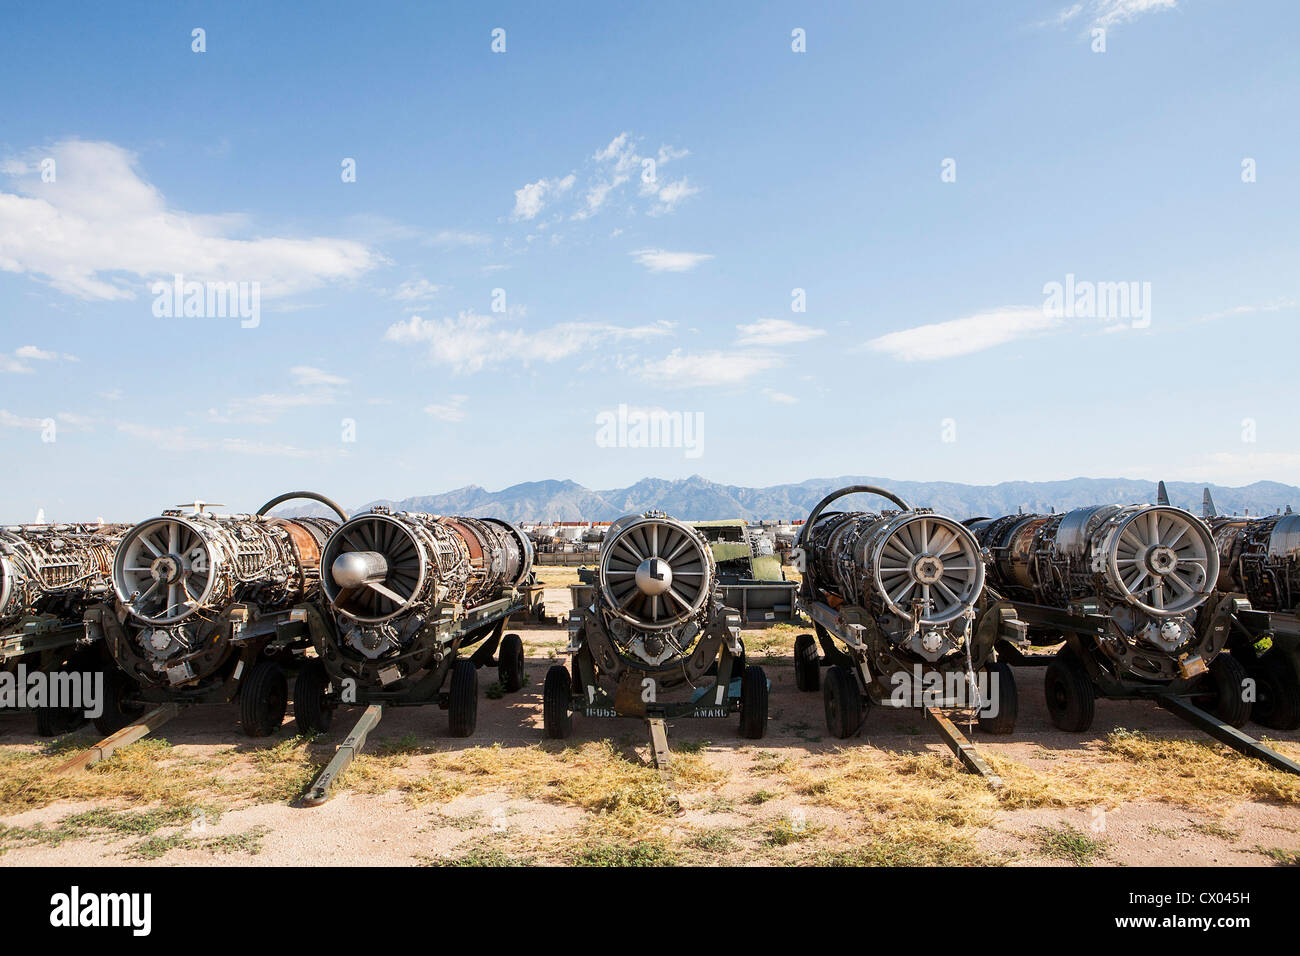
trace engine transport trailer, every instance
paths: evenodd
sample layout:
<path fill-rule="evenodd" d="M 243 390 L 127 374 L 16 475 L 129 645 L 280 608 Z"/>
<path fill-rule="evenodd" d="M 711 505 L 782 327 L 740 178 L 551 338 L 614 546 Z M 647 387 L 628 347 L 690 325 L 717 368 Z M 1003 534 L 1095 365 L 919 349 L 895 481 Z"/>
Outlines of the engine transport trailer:
<path fill-rule="evenodd" d="M 1016 627 L 1014 615 L 987 618 L 976 624 L 976 606 L 984 588 L 985 570 L 978 543 L 962 524 L 925 508 L 915 508 L 889 490 L 869 485 L 852 485 L 830 493 L 814 507 L 802 528 L 791 558 L 803 575 L 797 603 L 812 621 L 816 634 L 800 634 L 795 643 L 795 683 L 802 692 L 822 689 L 828 732 L 841 739 L 855 735 L 872 707 L 920 707 L 965 768 L 982 775 L 996 789 L 1002 782 L 943 710 L 973 711 L 981 731 L 994 734 L 1013 733 L 1019 712 L 1015 676 L 996 651 L 999 638 Z M 856 493 L 884 497 L 898 509 L 878 511 L 826 511 L 832 503 Z"/>
<path fill-rule="evenodd" d="M 651 511 L 615 520 L 604 537 L 597 570 L 582 569 L 569 624 L 571 666 L 553 665 L 546 675 L 543 698 L 545 736 L 562 740 L 572 734 L 575 714 L 590 718 L 640 717 L 647 721 L 654 763 L 662 769 L 670 762 L 665 721 L 683 718 L 723 719 L 739 715 L 741 736 L 757 740 L 766 734 L 769 684 L 762 667 L 746 664 L 739 611 L 724 604 L 713 551 L 700 531 L 661 512 Z"/>
<path fill-rule="evenodd" d="M 76 730 L 93 710 L 85 679 L 100 680 L 110 664 L 103 646 L 82 622 L 86 608 L 103 600 L 111 590 L 111 567 L 115 549 L 128 526 L 117 524 L 60 524 L 9 525 L 0 529 L 0 682 L 11 683 L 12 696 L 0 693 L 0 707 L 22 707 L 34 711 L 38 736 L 49 737 Z"/>
<path fill-rule="evenodd" d="M 502 690 L 515 693 L 525 685 L 525 656 L 521 637 L 504 631 L 511 617 L 537 618 L 543 589 L 535 583 L 531 540 L 518 528 L 505 520 L 391 511 L 380 506 L 341 524 L 325 545 L 322 563 L 323 589 L 336 625 L 312 634 L 316 657 L 300 670 L 294 692 L 295 715 L 300 730 L 309 735 L 329 730 L 336 707 L 355 704 L 367 708 L 330 763 L 309 788 L 305 801 L 309 806 L 323 803 L 382 716 L 384 707 L 436 705 L 448 712 L 449 732 L 456 737 L 472 736 L 478 719 L 478 668 L 495 665 Z"/>
<path fill-rule="evenodd" d="M 1300 773 L 1299 765 L 1239 730 L 1251 717 L 1254 687 L 1242 662 L 1228 647 L 1232 632 L 1249 610 L 1229 600 L 1211 602 L 1219 575 L 1219 557 L 1210 528 L 1189 512 L 1171 505 L 1161 482 L 1156 504 L 1092 505 L 1060 513 L 974 518 L 966 522 L 988 555 L 989 585 L 981 605 L 982 619 L 1014 615 L 1021 625 L 999 642 L 1004 658 L 1017 666 L 1045 665 L 1044 684 L 1048 716 L 1059 730 L 1081 734 L 1092 726 L 1098 699 L 1148 699 L 1241 752 L 1287 772 Z"/>
<path fill-rule="evenodd" d="M 179 506 L 137 524 L 123 535 L 113 560 L 113 598 L 85 610 L 86 631 L 102 639 L 116 667 L 105 674 L 103 711 L 94 723 L 105 739 L 63 764 L 56 773 L 84 770 L 126 744 L 139 740 L 191 705 L 236 702 L 243 731 L 251 737 L 267 736 L 280 728 L 287 710 L 289 677 L 302 667 L 314 639 L 332 624 L 324 612 L 319 584 L 321 547 L 338 522 L 324 517 L 279 518 L 269 514 L 280 503 L 299 498 L 321 502 L 346 520 L 346 513 L 331 500 L 313 492 L 290 492 L 271 499 L 254 514 L 219 514 L 210 509 L 221 506 L 196 501 L 188 514 Z"/>

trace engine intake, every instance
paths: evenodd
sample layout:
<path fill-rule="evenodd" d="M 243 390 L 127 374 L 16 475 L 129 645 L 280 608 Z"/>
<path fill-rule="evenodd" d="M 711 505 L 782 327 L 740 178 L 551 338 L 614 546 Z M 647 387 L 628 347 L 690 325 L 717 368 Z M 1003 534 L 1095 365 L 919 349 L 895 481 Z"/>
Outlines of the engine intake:
<path fill-rule="evenodd" d="M 342 523 L 324 547 L 322 582 L 325 595 L 337 612 L 361 624 L 379 624 L 441 604 L 457 604 L 468 608 L 484 602 L 504 588 L 514 588 L 525 582 L 531 573 L 533 556 L 530 540 L 512 524 L 501 520 L 443 516 L 410 512 L 394 513 L 378 508 Z"/>

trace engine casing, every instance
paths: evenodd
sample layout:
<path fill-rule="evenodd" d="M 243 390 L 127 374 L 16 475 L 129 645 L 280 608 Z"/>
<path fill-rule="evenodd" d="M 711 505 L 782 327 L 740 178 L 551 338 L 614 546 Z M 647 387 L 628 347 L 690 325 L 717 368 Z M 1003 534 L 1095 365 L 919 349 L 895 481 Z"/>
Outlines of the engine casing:
<path fill-rule="evenodd" d="M 1198 654 L 1207 665 L 1219 649 L 1197 625 L 1197 610 L 1211 596 L 1219 571 L 1219 558 L 1208 526 L 1188 512 L 1168 505 L 1089 506 L 1053 515 L 1013 515 L 970 522 L 970 526 L 990 555 L 990 584 L 1007 598 L 1063 609 L 1091 605 L 1112 623 L 1098 646 L 1120 671 L 1144 678 L 1169 679 L 1179 675 L 1178 662 Z"/>
<path fill-rule="evenodd" d="M 111 569 L 115 549 L 128 525 L 55 524 L 0 527 L 0 628 L 11 625 L 30 614 L 51 614 L 71 621 L 78 619 L 87 604 L 101 599 L 111 591 Z"/>
<path fill-rule="evenodd" d="M 245 514 L 221 515 L 204 512 L 189 514 L 170 509 L 129 529 L 118 546 L 113 566 L 113 583 L 119 605 L 126 612 L 128 639 L 111 645 L 120 666 L 141 683 L 178 686 L 207 678 L 226 661 L 243 622 L 232 621 L 227 614 L 235 605 L 251 605 L 262 616 L 315 598 L 319 586 L 321 548 L 338 521 L 320 517 L 282 518 Z"/>
<path fill-rule="evenodd" d="M 931 664 L 967 650 L 975 614 L 974 608 L 983 590 L 985 571 L 978 544 L 972 534 L 958 522 L 923 509 L 896 512 L 836 512 L 819 516 L 810 531 L 804 549 L 806 568 L 803 587 L 804 597 L 837 605 L 848 604 L 863 608 L 889 646 L 878 650 L 903 651 Z"/>
<path fill-rule="evenodd" d="M 1209 519 L 1220 561 L 1218 590 L 1244 594 L 1256 610 L 1293 614 L 1300 611 L 1300 513 L 1257 517 L 1219 517 Z"/>
<path fill-rule="evenodd" d="M 350 518 L 337 529 L 323 548 L 322 590 L 340 621 L 338 643 L 325 650 L 326 663 L 340 673 L 370 681 L 381 679 L 387 682 L 436 663 L 443 649 L 426 634 L 426 625 L 461 614 L 529 581 L 533 567 L 532 542 L 517 527 L 504 520 L 407 512 L 394 513 L 382 507 Z M 390 668 L 399 661 L 403 664 L 397 672 Z"/>

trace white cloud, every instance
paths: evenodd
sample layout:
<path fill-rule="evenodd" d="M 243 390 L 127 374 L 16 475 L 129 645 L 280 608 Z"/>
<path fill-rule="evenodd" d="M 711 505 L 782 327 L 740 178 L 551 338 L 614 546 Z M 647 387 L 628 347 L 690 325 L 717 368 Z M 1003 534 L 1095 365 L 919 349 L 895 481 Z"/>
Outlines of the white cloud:
<path fill-rule="evenodd" d="M 676 180 L 654 190 L 654 194 L 660 202 L 649 210 L 649 215 L 658 216 L 673 212 L 680 202 L 698 193 L 699 189 L 689 184 L 687 178 Z"/>
<path fill-rule="evenodd" d="M 270 424 L 286 412 L 296 409 L 332 405 L 338 400 L 339 387 L 347 384 L 349 380 L 310 366 L 294 366 L 289 371 L 289 380 L 302 391 L 279 393 L 274 392 L 232 398 L 222 409 L 210 408 L 207 421 L 224 424 L 239 423 Z"/>
<path fill-rule="evenodd" d="M 165 428 L 156 426 L 124 422 L 117 425 L 118 431 L 147 443 L 156 451 L 184 453 L 206 451 L 213 451 L 262 457 L 281 457 L 299 459 L 334 459 L 347 456 L 346 449 L 305 449 L 285 443 L 253 441 L 241 438 L 208 438 L 194 435 L 188 428 L 182 427 Z"/>
<path fill-rule="evenodd" d="M 710 254 L 702 254 L 686 252 L 671 252 L 660 249 L 642 249 L 630 253 L 642 265 L 653 272 L 683 272 L 693 269 L 703 262 L 715 257 Z"/>
<path fill-rule="evenodd" d="M 1233 308 L 1210 314 L 1201 317 L 1200 321 L 1211 321 L 1263 312 L 1278 312 L 1297 308 L 1300 303 L 1294 299 L 1283 299 L 1267 303 L 1239 305 Z"/>
<path fill-rule="evenodd" d="M 514 219 L 532 220 L 541 212 L 547 202 L 569 191 L 576 180 L 573 173 L 561 179 L 541 179 L 534 183 L 528 184 L 515 192 L 515 204 L 513 214 Z"/>
<path fill-rule="evenodd" d="M 781 362 L 778 357 L 759 353 L 741 353 L 726 351 L 707 351 L 692 353 L 677 349 L 662 359 L 645 363 L 638 371 L 642 378 L 659 386 L 667 388 L 681 388 L 701 386 L 730 386 L 742 384 L 755 374 L 780 366 Z"/>
<path fill-rule="evenodd" d="M 390 294 L 392 299 L 402 302 L 412 302 L 428 300 L 440 291 L 440 287 L 426 279 L 421 278 L 416 280 L 411 280 L 401 283 L 395 291 Z"/>
<path fill-rule="evenodd" d="M 1061 10 L 1051 22 L 1057 25 L 1063 25 L 1074 21 L 1083 16 L 1088 18 L 1090 28 L 1100 28 L 1108 30 L 1120 24 L 1131 22 L 1146 13 L 1177 9 L 1177 0 L 1090 0 L 1090 2 L 1077 2 Z"/>
<path fill-rule="evenodd" d="M 100 397 L 109 401 L 117 401 L 122 399 L 124 395 L 122 388 L 113 388 L 99 393 Z"/>
<path fill-rule="evenodd" d="M 111 143 L 72 140 L 5 166 L 16 192 L 0 192 L 0 270 L 37 276 L 65 293 L 89 300 L 132 300 L 151 281 L 180 273 L 192 280 L 259 281 L 264 296 L 284 295 L 355 278 L 383 260 L 360 243 L 343 239 L 270 237 L 251 239 L 232 238 L 231 233 L 248 225 L 240 215 L 199 215 L 169 208 L 162 194 L 140 176 L 135 155 Z M 48 157 L 56 160 L 56 182 L 41 182 L 39 160 Z"/>
<path fill-rule="evenodd" d="M 796 404 L 799 400 L 795 396 L 769 388 L 762 388 L 762 394 L 774 403 L 781 404 Z"/>
<path fill-rule="evenodd" d="M 754 323 L 736 326 L 741 334 L 737 343 L 742 346 L 777 346 L 794 344 L 807 341 L 825 335 L 824 330 L 783 319 L 760 319 Z"/>
<path fill-rule="evenodd" d="M 31 374 L 34 370 L 25 362 L 32 361 L 51 361 L 60 360 L 72 362 L 79 362 L 78 358 L 74 355 L 46 350 L 30 345 L 17 348 L 12 355 L 0 353 L 0 373 L 21 374 Z"/>
<path fill-rule="evenodd" d="M 649 215 L 656 216 L 672 212 L 681 202 L 700 191 L 684 177 L 665 182 L 660 174 L 661 167 L 686 157 L 690 151 L 663 144 L 653 156 L 643 156 L 639 151 L 639 141 L 624 130 L 589 157 L 581 172 L 583 182 L 578 207 L 568 215 L 571 220 L 586 220 L 596 215 L 635 178 L 639 181 L 633 199 L 639 196 L 653 204 L 643 208 Z M 514 220 L 531 220 L 555 199 L 567 192 L 577 181 L 577 174 L 571 174 L 562 180 L 544 178 L 515 191 Z M 636 212 L 635 206 L 630 205 L 628 212 Z"/>
<path fill-rule="evenodd" d="M 977 352 L 1027 336 L 1059 327 L 1063 320 L 1047 315 L 1042 307 L 1018 306 L 998 309 L 954 320 L 921 326 L 884 335 L 867 342 L 867 348 L 906 361 L 942 359 Z"/>
<path fill-rule="evenodd" d="M 43 420 L 41 419 L 18 416 L 0 407 L 0 427 L 9 428 L 39 429 L 43 427 Z"/>
<path fill-rule="evenodd" d="M 625 327 L 593 322 L 568 322 L 533 330 L 502 327 L 497 318 L 469 311 L 458 313 L 458 317 L 426 320 L 417 315 L 389 326 L 384 335 L 384 340 L 401 344 L 418 344 L 426 346 L 429 360 L 436 364 L 448 366 L 459 372 L 475 372 L 485 367 L 510 362 L 552 362 L 564 359 L 602 343 L 653 338 L 669 334 L 672 323 L 662 322 L 636 327 Z"/>
<path fill-rule="evenodd" d="M 33 345 L 19 347 L 14 354 L 18 359 L 49 360 L 53 360 L 58 358 L 58 353 L 50 351 L 42 350 Z"/>
<path fill-rule="evenodd" d="M 451 395 L 445 403 L 434 403 L 424 407 L 424 412 L 437 420 L 448 422 L 461 422 L 465 417 L 464 405 L 469 400 L 467 395 Z"/>
<path fill-rule="evenodd" d="M 290 373 L 293 378 L 295 384 L 303 386 L 337 386 L 347 384 L 349 380 L 310 366 L 295 366 L 290 369 Z"/>

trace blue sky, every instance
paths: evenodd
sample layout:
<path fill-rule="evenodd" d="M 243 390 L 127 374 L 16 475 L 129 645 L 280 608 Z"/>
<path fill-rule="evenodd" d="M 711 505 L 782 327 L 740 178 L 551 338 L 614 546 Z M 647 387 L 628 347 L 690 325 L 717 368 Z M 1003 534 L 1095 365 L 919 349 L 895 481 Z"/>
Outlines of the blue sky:
<path fill-rule="evenodd" d="M 79 4 L 0 11 L 0 451 L 0 520 L 138 518 L 196 496 L 245 510 L 288 488 L 314 488 L 348 503 L 559 476 L 607 489 L 650 475 L 761 485 L 848 473 L 979 483 L 1088 476 L 1300 483 L 1295 379 L 1277 360 L 1297 343 L 1300 161 L 1295 3 L 1212 0 L 1069 0 L 1062 2 L 863 4 L 315 4 Z M 152 284 L 179 272 L 189 280 L 258 283 L 260 319 L 155 316 Z M 598 445 L 596 417 L 621 405 L 701 416 L 700 452 Z M 1045 285 L 1075 281 L 1149 283 L 1149 319 L 1045 314 Z M 206 52 L 192 52 L 192 29 L 205 30 Z M 807 310 L 792 312 L 792 289 L 804 289 Z M 505 53 L 492 52 L 493 29 L 505 29 Z M 792 30 L 804 30 L 807 52 L 792 51 Z"/>

